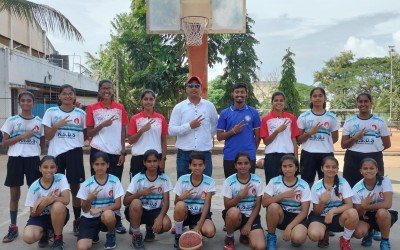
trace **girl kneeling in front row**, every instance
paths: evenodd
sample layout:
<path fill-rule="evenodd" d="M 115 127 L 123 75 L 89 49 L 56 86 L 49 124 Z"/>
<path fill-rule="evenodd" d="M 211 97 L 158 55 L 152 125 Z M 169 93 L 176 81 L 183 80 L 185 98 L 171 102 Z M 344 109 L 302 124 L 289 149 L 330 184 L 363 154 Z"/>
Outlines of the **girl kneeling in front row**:
<path fill-rule="evenodd" d="M 70 188 L 66 177 L 62 174 L 56 174 L 57 170 L 56 159 L 52 156 L 44 156 L 40 162 L 39 169 L 42 175 L 42 177 L 35 181 L 30 187 L 27 194 L 25 206 L 30 207 L 30 216 L 23 234 L 23 240 L 29 244 L 39 241 L 39 247 L 46 247 L 48 244 L 48 230 L 54 230 L 54 239 L 52 249 L 63 249 L 63 239 L 62 234 L 64 225 L 68 222 L 69 216 L 69 212 L 66 207 L 70 201 Z"/>
<path fill-rule="evenodd" d="M 240 236 L 239 241 L 244 244 L 250 243 L 251 249 L 265 249 L 265 239 L 262 227 L 261 225 L 259 212 L 260 212 L 263 189 L 260 178 L 255 174 L 249 172 L 251 167 L 250 156 L 246 153 L 239 152 L 235 158 L 234 163 L 237 173 L 230 176 L 224 181 L 222 189 L 222 194 L 224 197 L 224 208 L 222 215 L 225 222 L 227 235 L 226 234 L 224 250 L 231 250 L 235 249 L 234 244 L 234 231 L 240 230 Z"/>
<path fill-rule="evenodd" d="M 92 166 L 95 174 L 83 182 L 77 195 L 82 201 L 82 215 L 79 226 L 79 233 L 77 245 L 77 249 L 89 249 L 93 246 L 91 245 L 99 242 L 99 231 L 107 232 L 106 239 L 104 246 L 105 249 L 112 249 L 116 247 L 115 227 L 117 220 L 117 216 L 120 216 L 119 211 L 121 204 L 121 198 L 125 192 L 119 180 L 116 176 L 106 173 L 110 162 L 107 154 L 102 152 L 96 152 L 93 156 Z"/>
<path fill-rule="evenodd" d="M 327 231 L 339 232 L 343 231 L 343 236 L 340 237 L 339 244 L 341 250 L 351 250 L 350 240 L 359 221 L 357 211 L 353 208 L 352 199 L 353 193 L 347 181 L 343 178 L 338 176 L 338 160 L 332 156 L 326 156 L 322 162 L 322 170 L 324 177 L 315 183 L 311 189 L 311 200 L 313 204 L 313 210 L 310 214 L 308 220 L 309 224 L 308 231 L 309 238 L 313 241 L 318 241 L 318 247 L 328 247 L 329 243 L 329 232 Z"/>
<path fill-rule="evenodd" d="M 132 245 L 134 249 L 144 249 L 143 238 L 140 232 L 140 224 L 146 224 L 146 233 L 144 241 L 149 242 L 154 241 L 155 237 L 154 232 L 159 234 L 171 230 L 171 221 L 167 214 L 169 207 L 169 191 L 173 189 L 172 184 L 169 178 L 165 173 L 161 173 L 160 166 L 161 157 L 157 151 L 152 149 L 146 151 L 143 156 L 143 162 L 145 169 L 133 177 L 125 195 L 123 203 L 126 207 L 125 212 L 126 219 L 130 222 L 130 228 L 129 232 L 132 233 Z"/>
<path fill-rule="evenodd" d="M 353 198 L 353 202 L 357 210 L 360 217 L 360 221 L 354 234 L 356 238 L 361 238 L 363 237 L 361 245 L 368 247 L 372 245 L 373 230 L 380 230 L 382 237 L 380 247 L 383 250 L 390 249 L 390 244 L 389 240 L 390 228 L 398 219 L 398 213 L 392 205 L 393 194 L 393 190 L 391 182 L 389 178 L 383 177 L 379 171 L 377 162 L 371 158 L 366 158 L 361 161 L 361 166 L 360 170 L 361 174 L 364 178 L 355 185 L 353 189 L 354 194 Z"/>
<path fill-rule="evenodd" d="M 281 174 L 278 176 L 271 179 L 265 189 L 263 199 L 263 206 L 267 207 L 266 219 L 268 227 L 267 244 L 269 250 L 276 249 L 277 239 L 275 232 L 276 228 L 283 230 L 283 240 L 287 241 L 291 241 L 293 246 L 300 246 L 307 240 L 307 217 L 311 200 L 309 184 L 302 179 L 297 177 L 299 170 L 299 161 L 292 155 L 284 155 L 281 159 Z"/>

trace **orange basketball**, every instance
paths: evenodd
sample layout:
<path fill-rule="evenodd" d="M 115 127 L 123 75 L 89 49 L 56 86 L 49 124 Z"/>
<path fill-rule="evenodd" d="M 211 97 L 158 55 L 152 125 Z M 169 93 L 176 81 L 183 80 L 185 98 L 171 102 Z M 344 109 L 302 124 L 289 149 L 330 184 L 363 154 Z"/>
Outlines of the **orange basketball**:
<path fill-rule="evenodd" d="M 184 250 L 197 250 L 202 248 L 202 235 L 194 231 L 185 231 L 181 236 L 179 240 L 179 249 Z"/>

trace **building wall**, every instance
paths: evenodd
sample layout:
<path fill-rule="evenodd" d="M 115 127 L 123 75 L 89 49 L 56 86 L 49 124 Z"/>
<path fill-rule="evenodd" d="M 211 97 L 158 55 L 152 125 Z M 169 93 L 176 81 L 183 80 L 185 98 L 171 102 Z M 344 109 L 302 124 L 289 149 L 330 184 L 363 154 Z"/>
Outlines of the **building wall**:
<path fill-rule="evenodd" d="M 95 80 L 86 77 L 78 73 L 69 71 L 51 64 L 47 60 L 30 56 L 24 53 L 6 48 L 0 48 L 0 106 L 2 107 L 0 110 L 0 126 L 12 113 L 12 104 L 13 100 L 11 94 L 11 89 L 20 89 L 21 91 L 25 89 L 28 83 L 35 83 L 40 91 L 41 86 L 60 86 L 64 84 L 70 84 L 75 88 L 83 91 L 78 91 L 84 94 L 77 95 L 77 99 L 84 105 L 92 103 L 97 100 L 97 96 L 98 86 Z M 53 95 L 56 95 L 57 90 L 53 90 Z"/>
<path fill-rule="evenodd" d="M 0 14 L 0 30 L 1 42 L 3 46 L 8 47 L 12 49 L 16 48 L 18 50 L 26 53 L 33 56 L 39 57 L 43 57 L 46 55 L 57 53 L 57 52 L 47 37 L 46 32 L 42 30 L 40 26 L 35 23 L 31 23 L 24 19 L 21 19 L 13 15 L 11 15 L 6 11 L 2 11 Z"/>

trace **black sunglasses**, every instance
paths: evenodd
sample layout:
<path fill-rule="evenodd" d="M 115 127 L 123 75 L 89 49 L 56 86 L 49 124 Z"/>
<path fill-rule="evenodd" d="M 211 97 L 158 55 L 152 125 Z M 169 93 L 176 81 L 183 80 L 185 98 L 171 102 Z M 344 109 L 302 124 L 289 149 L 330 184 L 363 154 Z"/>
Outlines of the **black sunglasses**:
<path fill-rule="evenodd" d="M 202 86 L 198 83 L 188 83 L 187 86 L 189 88 L 194 88 L 198 89 Z"/>

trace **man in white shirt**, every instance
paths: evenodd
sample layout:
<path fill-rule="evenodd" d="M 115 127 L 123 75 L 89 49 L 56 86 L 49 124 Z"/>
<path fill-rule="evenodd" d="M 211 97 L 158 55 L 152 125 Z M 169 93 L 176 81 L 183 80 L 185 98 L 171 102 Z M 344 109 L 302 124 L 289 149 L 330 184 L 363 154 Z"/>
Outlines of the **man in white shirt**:
<path fill-rule="evenodd" d="M 168 131 L 170 135 L 178 137 L 175 145 L 178 149 L 177 158 L 177 178 L 183 175 L 190 173 L 189 164 L 190 153 L 193 151 L 203 152 L 206 160 L 205 161 L 206 168 L 204 174 L 212 177 L 212 170 L 211 151 L 213 144 L 212 139 L 216 132 L 218 116 L 215 106 L 209 101 L 201 98 L 201 90 L 202 84 L 200 78 L 196 76 L 191 76 L 186 83 L 185 87 L 188 98 L 185 100 L 177 104 L 172 111 L 170 119 Z"/>

